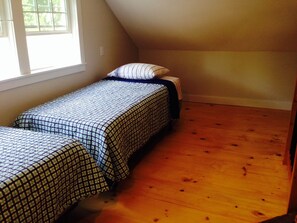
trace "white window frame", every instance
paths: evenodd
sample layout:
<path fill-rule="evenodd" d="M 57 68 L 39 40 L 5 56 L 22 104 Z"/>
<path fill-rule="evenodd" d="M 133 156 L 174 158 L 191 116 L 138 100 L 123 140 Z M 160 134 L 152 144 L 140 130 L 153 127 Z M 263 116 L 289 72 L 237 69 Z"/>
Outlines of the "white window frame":
<path fill-rule="evenodd" d="M 15 37 L 19 66 L 21 75 L 13 78 L 0 81 L 0 92 L 19 87 L 36 83 L 52 79 L 85 71 L 86 70 L 86 66 L 83 47 L 82 22 L 81 15 L 81 0 L 69 0 L 71 3 L 70 11 L 70 15 L 72 16 L 71 20 L 77 22 L 76 24 L 72 24 L 72 32 L 79 42 L 80 48 L 81 59 L 81 63 L 65 67 L 55 67 L 48 69 L 33 71 L 30 70 L 30 65 L 28 56 L 28 52 L 26 42 L 26 35 L 23 16 L 22 11 L 22 0 L 3 0 L 6 1 L 10 1 L 13 16 Z"/>

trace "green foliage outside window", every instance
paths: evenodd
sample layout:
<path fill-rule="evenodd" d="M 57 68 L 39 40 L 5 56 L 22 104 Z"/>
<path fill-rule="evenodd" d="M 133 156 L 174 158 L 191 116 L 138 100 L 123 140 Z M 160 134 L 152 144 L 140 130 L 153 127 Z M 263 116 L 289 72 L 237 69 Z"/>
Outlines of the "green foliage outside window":
<path fill-rule="evenodd" d="M 64 31 L 68 31 L 68 14 L 66 0 L 22 0 L 23 13 L 26 31 L 30 33 L 39 32 L 47 32 Z"/>

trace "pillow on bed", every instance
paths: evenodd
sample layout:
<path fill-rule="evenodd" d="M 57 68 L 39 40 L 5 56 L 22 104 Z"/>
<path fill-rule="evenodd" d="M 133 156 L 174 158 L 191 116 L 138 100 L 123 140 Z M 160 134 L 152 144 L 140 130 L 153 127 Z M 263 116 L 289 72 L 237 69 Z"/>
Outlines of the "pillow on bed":
<path fill-rule="evenodd" d="M 168 69 L 164 67 L 152 64 L 140 63 L 131 63 L 119 67 L 107 75 L 111 77 L 116 77 L 130 79 L 150 79 L 157 78 L 169 72 L 169 69 Z"/>

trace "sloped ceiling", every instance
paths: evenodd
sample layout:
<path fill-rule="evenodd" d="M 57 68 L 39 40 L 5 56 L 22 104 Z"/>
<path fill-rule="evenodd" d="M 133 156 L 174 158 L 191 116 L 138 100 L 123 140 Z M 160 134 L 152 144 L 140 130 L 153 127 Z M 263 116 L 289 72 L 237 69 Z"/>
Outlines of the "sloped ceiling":
<path fill-rule="evenodd" d="M 107 3 L 135 43 L 140 49 L 192 50 L 239 51 L 297 51 L 297 0 L 106 0 Z"/>

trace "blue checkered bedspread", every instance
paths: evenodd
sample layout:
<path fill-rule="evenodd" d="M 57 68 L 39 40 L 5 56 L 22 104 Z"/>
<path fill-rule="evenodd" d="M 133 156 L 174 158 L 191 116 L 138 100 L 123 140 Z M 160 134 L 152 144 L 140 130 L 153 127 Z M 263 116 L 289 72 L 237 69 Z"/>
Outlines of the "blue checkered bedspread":
<path fill-rule="evenodd" d="M 95 160 L 102 170 L 107 178 L 113 181 L 118 181 L 126 178 L 129 174 L 128 161 L 129 157 L 149 140 L 149 138 L 155 134 L 170 122 L 168 89 L 162 84 L 136 83 L 131 83 L 114 80 L 102 80 L 84 88 L 61 97 L 55 100 L 27 111 L 20 115 L 15 122 L 13 126 L 35 131 L 52 133 L 66 135 L 81 141 L 84 146 Z"/>
<path fill-rule="evenodd" d="M 104 177 L 98 166 L 79 141 L 64 137 L 18 129 L 4 127 L 0 127 L 0 223 L 15 223 L 53 222 L 68 208 L 75 203 L 83 199 L 107 190 L 108 188 Z"/>

